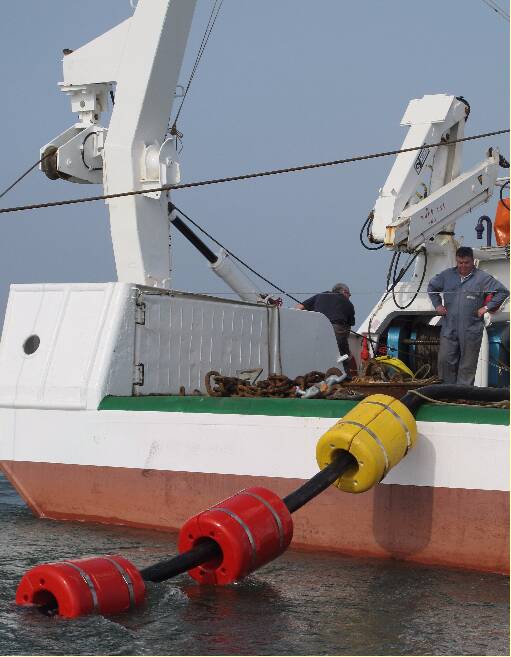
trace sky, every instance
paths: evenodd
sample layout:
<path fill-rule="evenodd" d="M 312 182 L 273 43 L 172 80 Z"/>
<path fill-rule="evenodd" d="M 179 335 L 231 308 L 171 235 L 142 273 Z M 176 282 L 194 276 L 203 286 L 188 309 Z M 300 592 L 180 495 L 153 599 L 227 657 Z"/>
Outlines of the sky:
<path fill-rule="evenodd" d="M 399 148 L 407 132 L 399 123 L 409 100 L 436 93 L 463 95 L 472 105 L 466 136 L 509 127 L 509 24 L 480 0 L 225 0 L 182 111 L 178 128 L 184 133 L 181 160 L 182 183 L 330 160 Z M 340 281 L 350 285 L 359 325 L 383 292 L 390 251 L 366 252 L 359 244 L 359 229 L 373 205 L 395 159 L 388 157 L 353 164 L 174 192 L 174 202 L 222 243 L 258 271 L 301 300 Z M 129 0 L 2 0 L 0 28 L 0 77 L 2 81 L 2 155 L 0 159 L 0 192 L 39 158 L 39 148 L 76 121 L 67 97 L 57 88 L 62 76 L 62 49 L 81 46 L 133 14 Z M 0 325 L 11 283 L 116 281 L 107 208 L 100 202 L 0 215 Z M 177 233 L 173 239 L 172 288 L 196 292 L 221 293 L 230 291 L 208 268 L 206 261 Z M 101 194 L 103 188 L 49 180 L 37 169 L 0 200 L 1 207 Z M 211 10 L 212 0 L 198 1 L 179 82 L 187 82 Z M 463 170 L 483 159 L 489 146 L 496 146 L 509 158 L 507 135 L 465 143 Z M 481 214 L 495 215 L 497 196 L 457 224 L 457 238 L 476 246 L 474 225 Z"/>

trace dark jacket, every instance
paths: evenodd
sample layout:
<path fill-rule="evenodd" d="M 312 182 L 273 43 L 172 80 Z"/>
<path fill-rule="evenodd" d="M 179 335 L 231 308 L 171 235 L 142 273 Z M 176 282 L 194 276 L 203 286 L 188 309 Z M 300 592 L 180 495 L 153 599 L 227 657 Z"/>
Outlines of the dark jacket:
<path fill-rule="evenodd" d="M 353 304 L 342 293 L 326 292 L 317 294 L 301 303 L 306 310 L 320 312 L 326 316 L 330 320 L 332 324 L 351 326 L 355 325 L 355 310 Z"/>

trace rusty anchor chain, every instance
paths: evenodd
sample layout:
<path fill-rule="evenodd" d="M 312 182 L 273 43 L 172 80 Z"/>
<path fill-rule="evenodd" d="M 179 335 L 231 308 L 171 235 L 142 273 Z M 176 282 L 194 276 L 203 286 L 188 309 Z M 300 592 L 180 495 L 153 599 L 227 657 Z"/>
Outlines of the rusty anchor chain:
<path fill-rule="evenodd" d="M 330 368 L 326 372 L 316 371 L 311 371 L 303 375 L 298 376 L 292 379 L 284 375 L 272 374 L 265 379 L 253 384 L 244 379 L 222 375 L 218 372 L 213 370 L 208 372 L 205 376 L 205 387 L 208 395 L 215 397 L 254 397 L 293 398 L 300 397 L 297 393 L 297 387 L 304 390 L 323 381 L 330 375 L 341 375 L 341 371 L 337 368 Z M 320 386 L 320 394 L 315 398 L 332 399 L 358 399 L 362 396 L 348 387 L 335 384 L 331 386 Z"/>

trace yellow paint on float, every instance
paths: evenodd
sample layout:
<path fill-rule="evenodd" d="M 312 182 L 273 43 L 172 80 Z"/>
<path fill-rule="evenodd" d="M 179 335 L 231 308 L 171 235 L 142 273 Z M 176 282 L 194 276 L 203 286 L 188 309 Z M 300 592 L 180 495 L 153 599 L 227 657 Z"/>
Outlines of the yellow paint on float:
<path fill-rule="evenodd" d="M 350 468 L 333 484 L 345 492 L 358 493 L 365 492 L 380 482 L 390 469 L 396 465 L 416 442 L 417 432 L 415 419 L 407 407 L 398 400 L 390 396 L 378 394 L 366 398 L 350 411 L 319 439 L 316 450 L 317 465 L 322 469 L 330 464 L 338 450 L 348 451 L 356 459 L 357 464 Z"/>

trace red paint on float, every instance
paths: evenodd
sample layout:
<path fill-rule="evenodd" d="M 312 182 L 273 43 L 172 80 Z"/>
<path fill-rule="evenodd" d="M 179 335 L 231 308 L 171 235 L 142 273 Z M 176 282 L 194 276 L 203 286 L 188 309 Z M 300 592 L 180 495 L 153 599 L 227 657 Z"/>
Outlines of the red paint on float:
<path fill-rule="evenodd" d="M 183 526 L 179 535 L 178 548 L 180 553 L 187 551 L 205 539 L 214 540 L 219 546 L 223 555 L 217 559 L 190 570 L 189 574 L 198 582 L 208 584 L 227 584 L 240 579 L 283 553 L 290 544 L 293 533 L 293 522 L 289 511 L 280 497 L 268 489 L 261 487 L 253 487 L 244 490 L 191 518 Z"/>
<path fill-rule="evenodd" d="M 115 614 L 125 611 L 142 603 L 145 597 L 145 584 L 139 572 L 133 564 L 123 557 L 116 555 L 110 555 L 103 557 L 97 557 L 38 565 L 27 572 L 21 580 L 16 593 L 16 605 L 56 606 L 58 615 L 69 618 L 73 618 L 93 613 L 104 614 Z"/>

